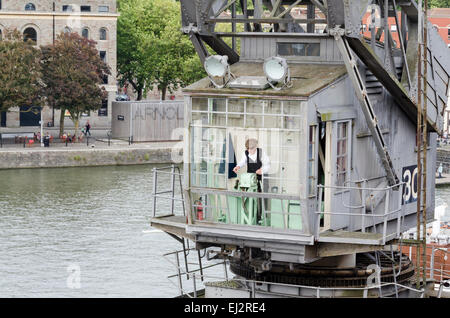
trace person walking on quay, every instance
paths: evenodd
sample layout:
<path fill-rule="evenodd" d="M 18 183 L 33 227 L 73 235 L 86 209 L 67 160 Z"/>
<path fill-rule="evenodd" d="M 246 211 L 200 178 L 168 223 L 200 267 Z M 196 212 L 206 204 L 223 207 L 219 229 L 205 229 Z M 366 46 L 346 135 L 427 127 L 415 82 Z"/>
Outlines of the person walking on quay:
<path fill-rule="evenodd" d="M 87 136 L 88 133 L 89 135 L 90 137 L 91 135 L 90 130 L 91 126 L 89 122 L 89 120 L 88 120 L 85 126 L 85 135 Z"/>
<path fill-rule="evenodd" d="M 438 178 L 442 178 L 443 167 L 441 162 L 438 168 Z"/>

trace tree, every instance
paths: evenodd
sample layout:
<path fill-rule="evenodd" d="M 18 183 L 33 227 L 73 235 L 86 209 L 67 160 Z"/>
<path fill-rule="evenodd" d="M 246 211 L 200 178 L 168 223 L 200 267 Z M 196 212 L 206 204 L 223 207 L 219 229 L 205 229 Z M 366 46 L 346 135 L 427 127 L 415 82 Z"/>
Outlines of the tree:
<path fill-rule="evenodd" d="M 54 44 L 42 47 L 43 79 L 46 85 L 44 92 L 50 105 L 61 110 L 60 125 L 60 136 L 64 131 L 64 118 L 66 109 L 70 112 L 71 118 L 75 125 L 75 135 L 78 135 L 79 121 L 81 114 L 89 111 L 98 110 L 101 106 L 102 99 L 106 98 L 106 91 L 101 86 L 104 75 L 110 75 L 109 67 L 102 61 L 96 48 L 96 42 L 82 37 L 76 33 L 61 33 L 57 38 Z"/>
<path fill-rule="evenodd" d="M 450 0 L 428 0 L 428 7 L 433 8 L 449 8 L 450 6 Z"/>
<path fill-rule="evenodd" d="M 181 16 L 180 4 L 174 1 L 160 0 L 120 0 L 120 16 L 118 20 L 118 72 L 120 76 L 119 83 L 129 82 L 137 93 L 139 101 L 150 90 L 155 86 L 161 91 L 162 99 L 165 99 L 166 93 L 206 76 L 199 59 L 188 37 L 181 32 Z"/>
<path fill-rule="evenodd" d="M 41 55 L 40 50 L 34 47 L 34 42 L 29 40 L 24 42 L 22 35 L 16 30 L 4 30 L 3 39 L 0 43 L 0 111 L 6 111 L 12 107 L 28 105 L 39 106 L 42 104 L 41 91 L 43 84 L 41 77 L 41 67 L 39 62 Z"/>

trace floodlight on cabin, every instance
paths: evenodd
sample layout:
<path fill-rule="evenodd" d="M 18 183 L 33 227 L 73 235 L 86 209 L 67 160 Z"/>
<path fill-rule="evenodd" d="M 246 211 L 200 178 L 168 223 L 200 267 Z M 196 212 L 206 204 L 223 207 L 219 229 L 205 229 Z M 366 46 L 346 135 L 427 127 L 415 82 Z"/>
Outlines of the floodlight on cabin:
<path fill-rule="evenodd" d="M 228 63 L 228 56 L 224 55 L 223 56 L 219 55 L 211 55 L 206 58 L 204 63 L 204 67 L 207 73 L 209 78 L 214 85 L 219 88 L 223 88 L 227 84 L 231 77 L 230 66 Z M 214 78 L 221 77 L 223 81 L 222 85 L 217 84 Z"/>
<path fill-rule="evenodd" d="M 263 65 L 264 72 L 267 80 L 271 87 L 277 90 L 279 90 L 286 86 L 290 83 L 290 71 L 286 59 L 276 56 L 274 56 L 266 59 Z M 275 85 L 280 82 L 283 84 L 282 87 L 276 87 Z"/>

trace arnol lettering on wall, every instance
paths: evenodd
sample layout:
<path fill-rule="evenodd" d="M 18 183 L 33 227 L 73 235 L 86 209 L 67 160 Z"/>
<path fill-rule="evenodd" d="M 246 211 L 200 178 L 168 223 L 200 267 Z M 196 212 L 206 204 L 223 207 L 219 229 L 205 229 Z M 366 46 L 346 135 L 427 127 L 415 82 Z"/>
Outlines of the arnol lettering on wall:
<path fill-rule="evenodd" d="M 160 103 L 154 103 L 150 104 L 146 104 L 145 106 L 135 107 L 134 116 L 134 120 L 148 120 L 146 119 L 155 120 L 183 120 L 183 109 L 179 107 L 178 108 L 179 104 L 167 104 L 162 107 Z"/>
<path fill-rule="evenodd" d="M 178 128 L 184 127 L 184 101 L 144 101 L 142 102 L 113 102 L 112 107 L 112 137 L 116 139 L 122 139 L 127 140 L 132 137 L 133 142 L 164 141 L 171 141 L 180 140 L 178 134 L 172 133 Z"/>

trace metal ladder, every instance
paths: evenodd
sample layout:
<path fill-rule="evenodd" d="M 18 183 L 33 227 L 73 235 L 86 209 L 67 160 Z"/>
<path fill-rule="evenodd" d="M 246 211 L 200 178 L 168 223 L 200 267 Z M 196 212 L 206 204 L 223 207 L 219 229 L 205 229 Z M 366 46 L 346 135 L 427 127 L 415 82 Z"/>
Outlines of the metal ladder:
<path fill-rule="evenodd" d="M 368 126 L 373 138 L 379 155 L 386 172 L 388 181 L 390 186 L 399 184 L 399 180 L 396 174 L 386 145 L 376 117 L 364 83 L 358 69 L 357 62 L 353 55 L 349 45 L 344 35 L 344 29 L 337 27 L 330 30 L 330 34 L 334 36 L 343 59 L 348 73 L 354 87 L 355 92 L 359 101 Z"/>

